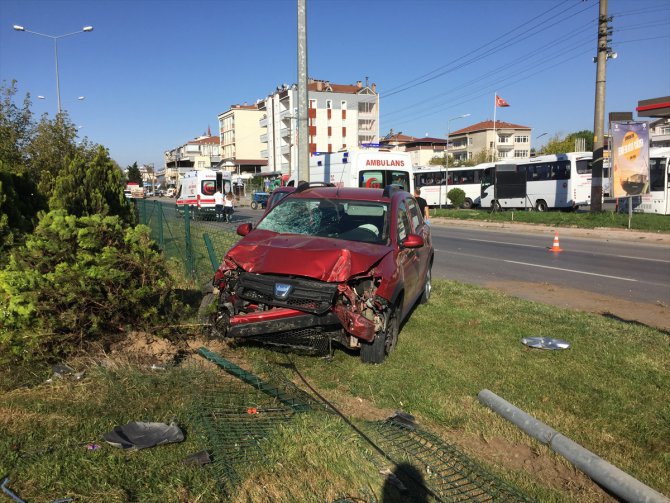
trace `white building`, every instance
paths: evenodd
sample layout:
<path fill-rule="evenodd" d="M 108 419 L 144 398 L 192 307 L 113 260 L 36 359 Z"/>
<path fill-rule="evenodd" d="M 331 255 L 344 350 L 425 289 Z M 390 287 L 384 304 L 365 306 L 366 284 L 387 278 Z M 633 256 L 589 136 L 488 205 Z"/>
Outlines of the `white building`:
<path fill-rule="evenodd" d="M 379 139 L 379 97 L 376 91 L 376 85 L 364 86 L 360 80 L 354 85 L 331 84 L 327 81 L 310 79 L 308 85 L 308 139 L 310 152 L 331 152 L 360 146 L 365 143 L 376 143 Z M 263 130 L 259 140 L 265 145 L 260 155 L 267 159 L 267 171 L 290 175 L 298 156 L 297 133 L 297 85 L 277 87 L 276 91 L 257 105 L 263 113 L 259 123 Z"/>

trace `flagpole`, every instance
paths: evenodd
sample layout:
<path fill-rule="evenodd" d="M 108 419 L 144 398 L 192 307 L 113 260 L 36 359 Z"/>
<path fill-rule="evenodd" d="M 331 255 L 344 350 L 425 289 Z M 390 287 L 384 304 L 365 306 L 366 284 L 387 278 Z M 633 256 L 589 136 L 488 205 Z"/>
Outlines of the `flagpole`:
<path fill-rule="evenodd" d="M 497 92 L 494 92 L 494 105 L 493 128 L 494 138 L 493 142 L 494 146 L 492 154 L 492 162 L 495 162 L 496 158 L 497 151 L 497 147 L 496 124 L 496 113 L 497 105 L 496 101 L 497 97 Z"/>

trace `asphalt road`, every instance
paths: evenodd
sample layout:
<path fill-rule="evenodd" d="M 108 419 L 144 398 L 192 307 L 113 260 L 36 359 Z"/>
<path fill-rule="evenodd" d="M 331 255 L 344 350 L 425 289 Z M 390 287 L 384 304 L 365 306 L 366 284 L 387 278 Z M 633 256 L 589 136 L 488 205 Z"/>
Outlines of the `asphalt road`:
<path fill-rule="evenodd" d="M 616 238 L 622 231 L 613 231 L 593 238 L 577 237 L 569 230 L 559 231 L 560 254 L 548 250 L 553 246 L 554 230 L 546 228 L 528 229 L 509 228 L 498 230 L 446 222 L 442 225 L 433 225 L 433 242 L 436 252 L 433 274 L 434 278 L 447 278 L 473 284 L 486 285 L 494 282 L 511 281 L 547 284 L 587 291 L 636 302 L 670 305 L 670 246 L 666 244 L 644 244 Z"/>

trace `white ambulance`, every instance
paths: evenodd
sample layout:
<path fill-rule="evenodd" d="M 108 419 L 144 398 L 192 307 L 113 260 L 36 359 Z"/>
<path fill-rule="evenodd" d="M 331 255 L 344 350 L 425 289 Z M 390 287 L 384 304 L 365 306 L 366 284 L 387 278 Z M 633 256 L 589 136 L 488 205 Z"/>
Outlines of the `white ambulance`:
<path fill-rule="evenodd" d="M 177 186 L 176 199 L 176 206 L 178 214 L 183 214 L 185 206 L 188 206 L 191 218 L 198 219 L 207 217 L 209 215 L 213 216 L 215 211 L 214 195 L 218 188 L 224 194 L 232 193 L 231 173 L 226 171 L 218 171 L 207 169 L 203 170 L 194 170 L 186 172 L 180 176 Z"/>
<path fill-rule="evenodd" d="M 388 185 L 400 185 L 402 189 L 411 193 L 414 187 L 413 180 L 413 167 L 411 157 L 408 152 L 388 151 L 375 148 L 361 148 L 359 149 L 329 153 L 313 153 L 310 157 L 310 182 L 316 182 L 331 183 L 339 187 L 352 187 L 383 188 Z M 293 176 L 289 182 L 295 185 L 300 181 Z"/>

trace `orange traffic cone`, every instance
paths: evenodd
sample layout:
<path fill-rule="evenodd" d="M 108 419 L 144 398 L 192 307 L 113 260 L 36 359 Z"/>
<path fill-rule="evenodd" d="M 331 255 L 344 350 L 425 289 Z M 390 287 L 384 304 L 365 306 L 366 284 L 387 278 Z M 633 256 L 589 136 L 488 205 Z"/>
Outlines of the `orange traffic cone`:
<path fill-rule="evenodd" d="M 553 240 L 553 244 L 549 251 L 555 252 L 557 253 L 563 251 L 560 247 L 558 233 L 559 232 L 555 231 L 555 235 Z"/>

